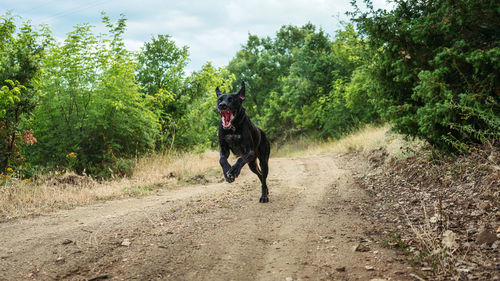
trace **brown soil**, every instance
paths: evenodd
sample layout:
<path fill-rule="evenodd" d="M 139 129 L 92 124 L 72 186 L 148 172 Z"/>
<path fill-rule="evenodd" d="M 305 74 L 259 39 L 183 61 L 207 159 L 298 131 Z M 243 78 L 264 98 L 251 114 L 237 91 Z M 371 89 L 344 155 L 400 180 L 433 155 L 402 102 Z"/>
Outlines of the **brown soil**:
<path fill-rule="evenodd" d="M 430 151 L 422 150 L 414 156 L 403 159 L 388 159 L 384 149 L 375 150 L 367 155 L 372 168 L 369 173 L 356 177 L 361 186 L 371 195 L 372 213 L 367 219 L 382 226 L 378 231 L 393 232 L 392 237 L 388 243 L 406 253 L 408 260 L 411 260 L 417 274 L 430 280 L 500 280 L 500 151 L 497 146 L 474 147 L 472 153 L 457 157 L 438 155 L 432 155 Z"/>
<path fill-rule="evenodd" d="M 365 206 L 370 206 L 371 198 L 353 181 L 353 170 L 357 173 L 367 168 L 363 161 L 357 162 L 347 156 L 324 155 L 307 157 L 270 159 L 270 204 L 259 204 L 260 188 L 257 177 L 246 168 L 234 184 L 215 181 L 183 186 L 157 195 L 139 198 L 104 202 L 71 210 L 64 210 L 33 218 L 19 219 L 0 224 L 0 279 L 6 280 L 195 280 L 414 280 L 415 276 L 397 253 L 383 246 L 383 237 L 373 235 L 380 227 L 363 218 L 368 215 Z"/>

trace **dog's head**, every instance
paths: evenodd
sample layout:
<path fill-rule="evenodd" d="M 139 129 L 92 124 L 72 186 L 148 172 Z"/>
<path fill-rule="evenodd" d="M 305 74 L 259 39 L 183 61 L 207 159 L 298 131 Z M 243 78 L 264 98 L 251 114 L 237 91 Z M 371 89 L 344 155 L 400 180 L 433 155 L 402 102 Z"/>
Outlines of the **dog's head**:
<path fill-rule="evenodd" d="M 222 94 L 217 86 L 216 88 L 217 100 L 217 110 L 221 117 L 222 125 L 224 129 L 231 128 L 232 122 L 237 115 L 241 109 L 242 103 L 245 99 L 245 85 L 242 81 L 242 86 L 238 93 L 234 94 Z"/>

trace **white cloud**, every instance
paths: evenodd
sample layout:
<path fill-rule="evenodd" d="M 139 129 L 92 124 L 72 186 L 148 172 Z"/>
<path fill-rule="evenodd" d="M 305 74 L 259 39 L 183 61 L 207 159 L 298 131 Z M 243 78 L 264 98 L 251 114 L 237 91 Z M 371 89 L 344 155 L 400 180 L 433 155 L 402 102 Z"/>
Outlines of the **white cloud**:
<path fill-rule="evenodd" d="M 127 48 L 137 50 L 153 36 L 160 34 L 170 34 L 179 47 L 185 45 L 189 47 L 191 63 L 188 67 L 188 71 L 198 70 L 208 60 L 219 66 L 226 65 L 235 55 L 237 51 L 246 41 L 249 33 L 261 36 L 273 36 L 282 25 L 290 24 L 300 26 L 310 22 L 321 27 L 330 34 L 340 27 L 338 19 L 346 20 L 345 12 L 351 9 L 349 0 L 336 1 L 320 0 L 226 0 L 207 1 L 191 0 L 180 1 L 176 0 L 157 1 L 153 0 L 97 0 L 75 1 L 51 0 L 25 1 L 5 0 L 0 9 L 0 13 L 10 10 L 26 19 L 31 19 L 34 25 L 44 23 L 49 25 L 57 37 L 64 37 L 76 24 L 87 23 L 97 26 L 97 32 L 103 31 L 103 27 L 100 23 L 100 12 L 105 11 L 114 21 L 123 13 L 128 20 L 125 41 Z M 374 7 L 393 7 L 382 0 L 374 0 Z"/>
<path fill-rule="evenodd" d="M 199 18 L 182 11 L 176 10 L 172 10 L 160 15 L 158 14 L 149 17 L 145 17 L 138 19 L 132 19 L 127 22 L 127 30 L 130 36 L 140 36 L 144 34 L 171 34 L 180 31 L 190 30 L 192 32 L 196 32 L 196 30 L 203 28 L 203 24 Z"/>

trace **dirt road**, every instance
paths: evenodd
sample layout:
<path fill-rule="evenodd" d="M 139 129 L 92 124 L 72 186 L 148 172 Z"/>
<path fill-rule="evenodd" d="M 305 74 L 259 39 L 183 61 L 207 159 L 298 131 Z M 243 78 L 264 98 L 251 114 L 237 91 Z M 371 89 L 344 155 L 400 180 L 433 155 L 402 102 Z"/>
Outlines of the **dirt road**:
<path fill-rule="evenodd" d="M 373 233 L 377 227 L 362 219 L 364 211 L 358 206 L 370 200 L 352 179 L 352 171 L 361 168 L 344 156 L 325 155 L 307 157 L 270 159 L 270 204 L 259 204 L 260 188 L 257 177 L 245 167 L 235 183 L 210 183 L 203 185 L 188 185 L 164 191 L 160 194 L 141 198 L 105 202 L 28 219 L 22 219 L 0 224 L 0 280 L 9 280 L 244 280 L 408 280 L 407 268 L 391 249 L 384 248 Z"/>

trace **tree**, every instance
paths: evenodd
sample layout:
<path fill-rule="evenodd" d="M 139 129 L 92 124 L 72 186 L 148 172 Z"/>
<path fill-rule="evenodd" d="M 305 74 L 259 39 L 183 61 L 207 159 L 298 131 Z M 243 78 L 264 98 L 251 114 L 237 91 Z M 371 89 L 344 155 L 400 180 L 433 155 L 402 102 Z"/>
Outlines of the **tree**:
<path fill-rule="evenodd" d="M 246 110 L 259 123 L 262 112 L 262 108 L 267 107 L 268 99 L 273 92 L 281 93 L 281 79 L 289 75 L 290 68 L 295 59 L 295 50 L 304 45 L 307 34 L 314 32 L 315 26 L 309 23 L 299 28 L 291 25 L 282 26 L 276 34 L 275 38 L 268 37 L 262 38 L 250 34 L 246 44 L 237 53 L 235 58 L 231 60 L 228 66 L 229 72 L 235 75 L 235 80 L 232 87 L 236 88 L 240 85 L 241 81 L 245 81 L 247 86 Z"/>
<path fill-rule="evenodd" d="M 127 173 L 127 164 L 120 160 L 152 149 L 158 130 L 157 116 L 147 107 L 145 100 L 139 92 L 139 88 L 135 80 L 136 65 L 131 54 L 124 47 L 122 35 L 125 29 L 125 18 L 120 18 L 115 26 L 103 15 L 103 21 L 109 29 L 109 33 L 97 37 L 93 35 L 91 25 L 78 25 L 68 36 L 64 43 L 53 45 L 44 60 L 42 76 L 39 89 L 41 93 L 40 102 L 33 125 L 39 133 L 39 145 L 31 150 L 34 163 L 70 168 L 80 172 L 85 172 L 101 177 L 106 177 L 112 173 Z"/>
<path fill-rule="evenodd" d="M 332 43 L 332 52 L 331 57 L 333 64 L 333 72 L 331 72 L 331 83 L 329 93 L 319 98 L 313 106 L 317 115 L 318 121 L 321 127 L 319 137 L 339 138 L 365 124 L 376 123 L 380 120 L 371 93 L 375 91 L 376 83 L 372 77 L 370 71 L 378 62 L 377 52 L 367 44 L 368 39 L 362 39 L 354 29 L 353 24 L 347 24 L 344 28 L 336 32 L 335 39 Z"/>
<path fill-rule="evenodd" d="M 0 17 L 0 135 L 0 173 L 4 172 L 11 164 L 16 166 L 25 159 L 19 153 L 20 148 L 27 144 L 33 144 L 36 139 L 32 136 L 32 132 L 27 126 L 37 102 L 37 96 L 35 88 L 40 72 L 40 66 L 46 46 L 50 40 L 50 34 L 47 28 L 37 31 L 26 21 L 17 31 L 13 16 L 8 13 Z M 30 138 L 21 137 L 29 134 Z M 25 139 L 30 141 L 22 143 Z"/>
<path fill-rule="evenodd" d="M 280 112 L 268 112 L 266 123 L 273 122 L 274 116 L 279 116 L 283 119 L 282 123 L 288 124 L 288 130 L 308 134 L 319 131 L 322 126 L 318 117 L 316 105 L 318 100 L 327 95 L 330 90 L 334 72 L 336 68 L 332 50 L 332 45 L 328 35 L 322 29 L 317 32 L 310 32 L 304 39 L 304 45 L 294 51 L 294 61 L 290 67 L 290 72 L 288 76 L 282 80 L 282 88 L 280 98 L 281 107 Z"/>
<path fill-rule="evenodd" d="M 332 137 L 336 138 L 358 127 L 362 123 L 376 121 L 378 117 L 368 95 L 373 84 L 366 73 L 375 59 L 371 50 L 358 35 L 352 25 L 346 25 L 345 29 L 337 31 L 334 42 L 327 33 L 311 24 L 302 27 L 284 26 L 277 32 L 275 38 L 260 38 L 250 35 L 247 43 L 228 66 L 229 71 L 236 76 L 236 80 L 243 80 L 249 84 L 247 98 L 247 107 L 249 113 L 266 132 L 270 139 L 283 141 L 300 134 L 317 136 L 323 138 Z M 355 84 L 351 85 L 352 77 L 356 75 Z"/>
<path fill-rule="evenodd" d="M 355 6 L 355 11 L 352 15 L 360 31 L 369 38 L 373 48 L 380 51 L 380 63 L 374 68 L 372 73 L 378 83 L 376 96 L 377 106 L 381 109 L 380 114 L 387 120 L 391 121 L 396 131 L 426 140 L 435 147 L 445 151 L 459 152 L 468 150 L 468 145 L 497 140 L 500 136 L 500 35 L 500 2 L 491 0 L 468 1 L 464 0 L 457 1 L 441 0 L 436 1 L 398 0 L 391 11 L 369 9 L 366 13 Z M 367 1 L 370 8 L 372 1 Z"/>
<path fill-rule="evenodd" d="M 204 65 L 200 71 L 192 73 L 186 80 L 186 87 L 183 96 L 190 99 L 186 101 L 187 106 L 186 113 L 180 121 L 178 143 L 178 145 L 184 148 L 194 148 L 200 151 L 210 147 L 213 148 L 217 146 L 217 132 L 220 119 L 216 110 L 216 99 L 215 88 L 219 87 L 223 92 L 228 93 L 232 91 L 232 84 L 235 78 L 234 75 L 228 73 L 228 69 L 224 67 L 216 68 L 209 62 Z"/>
<path fill-rule="evenodd" d="M 161 137 L 158 146 L 162 148 L 166 142 L 172 144 L 175 137 L 178 124 L 177 120 L 183 117 L 186 109 L 186 105 L 182 103 L 182 99 L 181 95 L 183 87 L 184 69 L 188 62 L 188 48 L 185 46 L 181 48 L 177 47 L 169 35 L 158 35 L 157 38 L 153 37 L 150 42 L 146 42 L 137 57 L 138 64 L 137 75 L 137 81 L 141 88 L 141 92 L 148 96 L 151 102 L 150 106 L 159 115 Z"/>

